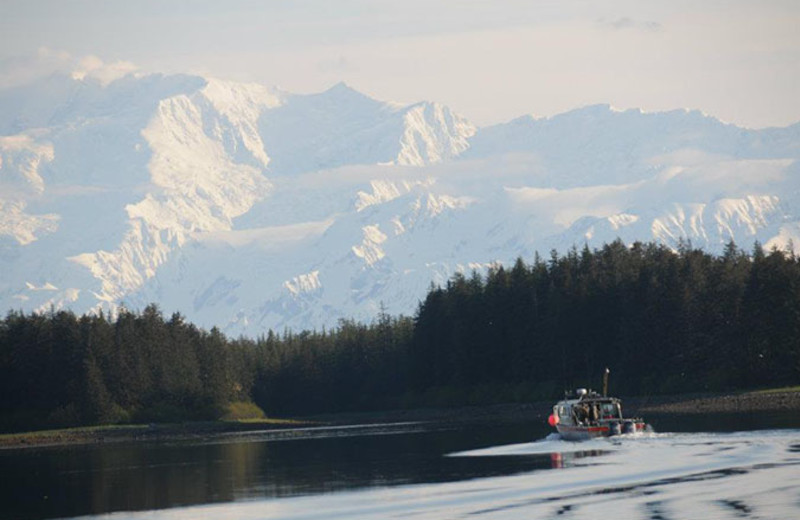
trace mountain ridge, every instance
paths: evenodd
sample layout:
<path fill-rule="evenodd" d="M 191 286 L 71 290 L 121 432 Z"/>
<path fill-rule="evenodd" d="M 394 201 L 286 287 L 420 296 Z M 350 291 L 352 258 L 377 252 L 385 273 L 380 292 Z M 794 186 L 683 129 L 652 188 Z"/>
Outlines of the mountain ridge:
<path fill-rule="evenodd" d="M 0 301 L 6 308 L 41 309 L 66 307 L 81 312 L 158 302 L 205 326 L 220 325 L 226 332 L 256 334 L 271 328 L 320 328 L 348 318 L 370 320 L 384 303 L 394 313 L 411 314 L 431 283 L 443 283 L 455 273 L 531 258 L 536 251 L 600 245 L 619 237 L 627 242 L 657 240 L 674 248 L 684 239 L 715 253 L 731 239 L 748 246 L 755 241 L 780 248 L 800 243 L 798 156 L 800 152 L 800 124 L 754 131 L 724 123 L 699 111 L 642 112 L 595 104 L 543 119 L 528 115 L 480 129 L 444 105 L 427 101 L 404 105 L 376 100 L 341 82 L 318 94 L 293 94 L 261 86 L 193 76 L 128 76 L 107 84 L 65 77 L 49 78 L 32 87 L 0 90 L 0 260 L 5 274 L 0 284 Z"/>

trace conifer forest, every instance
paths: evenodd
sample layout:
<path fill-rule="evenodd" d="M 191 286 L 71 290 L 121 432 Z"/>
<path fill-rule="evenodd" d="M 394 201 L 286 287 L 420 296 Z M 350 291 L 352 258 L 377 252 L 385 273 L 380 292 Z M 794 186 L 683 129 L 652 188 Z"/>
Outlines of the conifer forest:
<path fill-rule="evenodd" d="M 758 243 L 747 253 L 732 243 L 717 257 L 685 244 L 676 251 L 655 243 L 624 244 L 618 240 L 599 249 L 572 249 L 563 256 L 553 251 L 549 258 L 518 259 L 514 265 L 493 267 L 484 274 L 455 275 L 443 286 L 432 285 L 413 316 L 391 316 L 382 311 L 370 324 L 344 320 L 330 330 L 270 332 L 258 338 L 229 338 L 217 329 L 201 330 L 176 313 L 166 318 L 155 304 L 136 312 L 122 309 L 114 314 L 77 315 L 64 309 L 28 314 L 11 310 L 0 323 L 0 431 L 94 424 L 212 420 L 222 417 L 230 403 L 255 403 L 269 415 L 284 417 L 323 412 L 380 410 L 389 408 L 554 400 L 575 386 L 599 387 L 604 367 L 612 369 L 611 393 L 626 396 L 725 391 L 800 384 L 800 258 L 788 251 L 764 251 Z"/>

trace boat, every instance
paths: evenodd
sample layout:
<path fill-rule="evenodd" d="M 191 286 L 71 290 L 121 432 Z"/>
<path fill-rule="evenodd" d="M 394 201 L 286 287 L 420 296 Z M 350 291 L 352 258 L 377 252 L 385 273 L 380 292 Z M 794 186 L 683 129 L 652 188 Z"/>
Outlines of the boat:
<path fill-rule="evenodd" d="M 552 413 L 548 419 L 548 423 L 555 428 L 562 438 L 566 440 L 584 440 L 599 437 L 607 437 L 625 434 L 631 434 L 648 430 L 648 425 L 640 418 L 624 418 L 622 410 L 622 403 L 620 399 L 607 396 L 608 368 L 604 376 L 604 390 L 603 395 L 580 387 L 572 396 L 566 395 L 564 399 L 554 404 Z"/>

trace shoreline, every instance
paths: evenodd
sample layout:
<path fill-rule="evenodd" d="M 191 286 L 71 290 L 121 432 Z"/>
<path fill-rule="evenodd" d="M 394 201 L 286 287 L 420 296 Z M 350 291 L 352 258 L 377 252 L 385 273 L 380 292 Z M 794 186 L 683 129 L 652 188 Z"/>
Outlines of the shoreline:
<path fill-rule="evenodd" d="M 788 389 L 786 390 L 756 391 L 727 394 L 697 394 L 665 398 L 658 396 L 637 404 L 637 400 L 632 398 L 629 402 L 640 405 L 635 409 L 642 413 L 686 414 L 725 413 L 770 411 L 800 411 L 800 389 Z"/>
<path fill-rule="evenodd" d="M 556 400 L 548 401 L 439 408 L 402 409 L 377 412 L 346 412 L 310 415 L 304 419 L 335 425 L 363 424 L 373 422 L 396 422 L 411 421 L 477 424 L 490 422 L 509 423 L 539 420 L 546 421 Z M 774 411 L 800 411 L 800 387 L 794 389 L 732 393 L 713 393 L 639 397 L 622 397 L 625 415 L 656 414 L 694 414 Z"/>
<path fill-rule="evenodd" d="M 290 419 L 268 419 L 263 421 L 243 422 L 230 421 L 139 425 L 114 425 L 4 434 L 0 434 L 0 450 L 149 442 L 171 442 L 212 440 L 224 435 L 233 438 L 257 434 L 270 434 L 282 438 L 316 427 L 347 427 L 402 423 L 442 423 L 456 425 L 507 424 L 524 422 L 546 421 L 554 401 L 437 408 L 402 409 L 374 412 L 344 412 L 312 415 Z M 800 388 L 793 389 L 720 394 L 695 394 L 623 398 L 626 415 L 740 413 L 767 411 L 800 411 Z"/>
<path fill-rule="evenodd" d="M 213 440 L 223 435 L 246 435 L 253 432 L 268 431 L 282 431 L 313 426 L 312 422 L 292 419 L 269 419 L 262 421 L 237 422 L 233 421 L 172 423 L 92 426 L 14 433 L 0 434 L 0 451 L 7 450 L 72 446 L 134 443 Z"/>

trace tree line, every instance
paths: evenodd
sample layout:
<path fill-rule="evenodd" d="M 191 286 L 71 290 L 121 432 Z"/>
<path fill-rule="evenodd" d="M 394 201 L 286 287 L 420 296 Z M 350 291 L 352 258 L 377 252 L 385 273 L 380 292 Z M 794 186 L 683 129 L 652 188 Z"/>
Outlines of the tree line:
<path fill-rule="evenodd" d="M 269 333 L 257 338 L 226 338 L 217 328 L 205 332 L 175 313 L 168 320 L 154 304 L 137 313 L 122 309 L 116 315 L 90 314 L 79 317 L 67 310 L 33 314 L 11 311 L 0 323 L 0 429 L 6 430 L 102 423 L 214 419 L 224 416 L 232 402 L 253 402 L 272 415 L 552 399 L 574 386 L 598 386 L 604 367 L 612 368 L 612 393 L 634 395 L 742 389 L 800 384 L 800 260 L 793 253 L 774 250 L 766 254 L 758 243 L 749 255 L 730 243 L 718 257 L 683 244 L 675 251 L 656 243 L 624 245 L 620 240 L 597 249 L 573 249 L 561 256 L 554 250 L 546 261 L 537 255 L 530 264 L 519 258 L 513 266 L 490 268 L 486 274 L 455 275 L 443 287 L 432 286 L 413 317 L 393 317 L 382 311 L 369 325 L 343 319 L 333 330 Z"/>
<path fill-rule="evenodd" d="M 432 287 L 417 313 L 411 351 L 411 387 L 420 390 L 437 388 L 444 391 L 467 387 L 505 387 L 508 396 L 545 398 L 577 386 L 599 386 L 604 367 L 611 367 L 613 390 L 626 396 L 740 389 L 800 384 L 800 262 L 794 254 L 773 249 L 768 255 L 757 242 L 750 256 L 729 242 L 722 255 L 715 256 L 681 243 L 677 252 L 659 244 L 634 243 L 630 248 L 617 241 L 596 250 L 574 248 L 562 257 L 554 251 L 547 262 L 537 256 L 531 266 L 520 260 L 508 270 L 501 267 L 490 270 L 486 277 L 457 275 L 444 287 Z"/>

